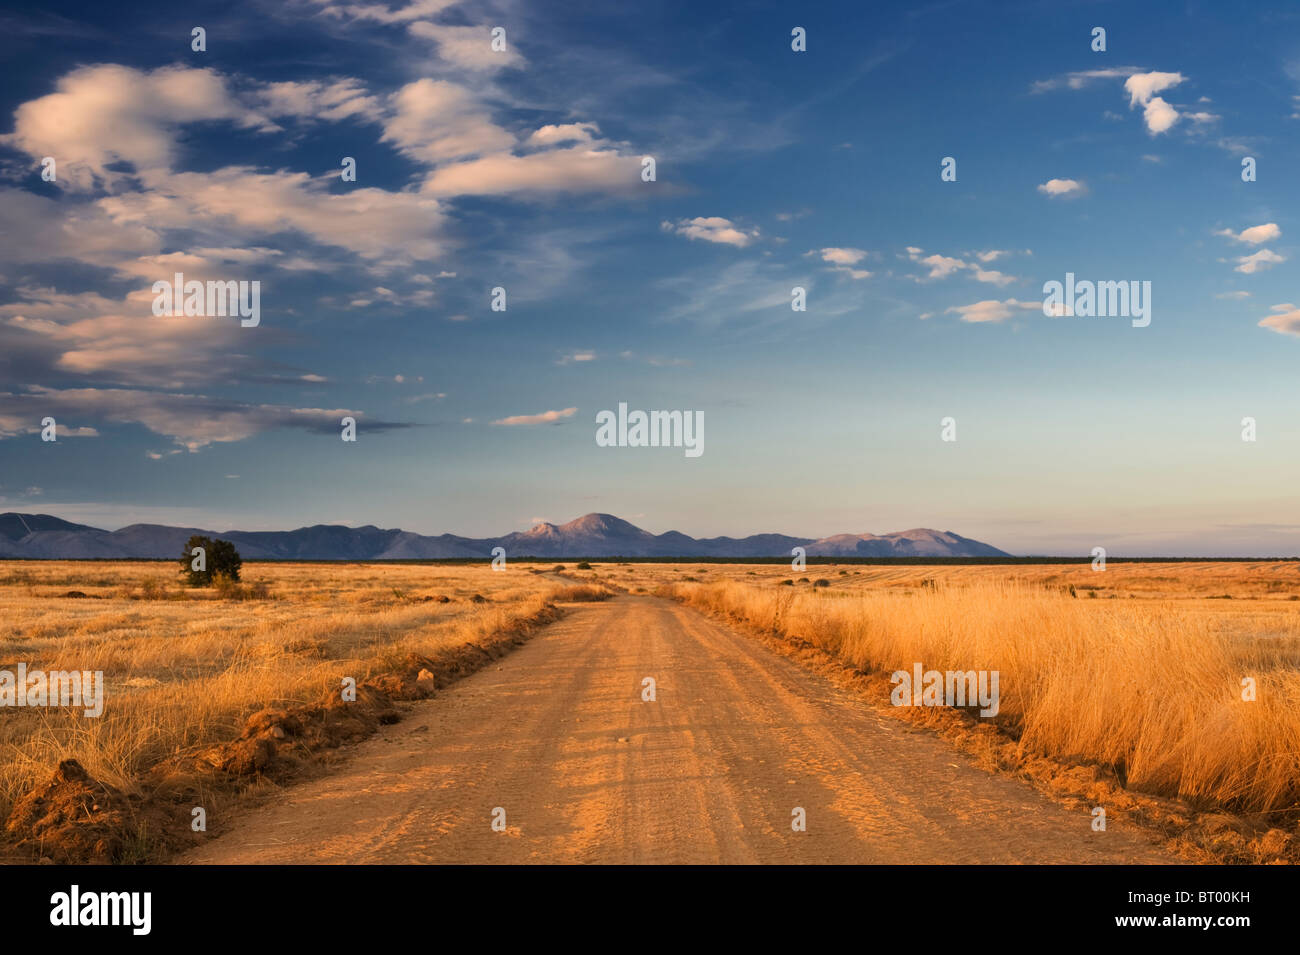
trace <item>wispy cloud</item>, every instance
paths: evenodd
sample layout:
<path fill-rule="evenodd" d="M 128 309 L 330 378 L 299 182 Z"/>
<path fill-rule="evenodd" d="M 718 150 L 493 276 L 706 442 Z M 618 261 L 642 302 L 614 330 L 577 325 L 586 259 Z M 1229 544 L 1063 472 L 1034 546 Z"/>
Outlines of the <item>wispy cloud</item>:
<path fill-rule="evenodd" d="M 93 419 L 116 424 L 139 424 L 193 452 L 215 443 L 236 442 L 271 429 L 286 428 L 322 433 L 339 433 L 343 416 L 355 417 L 360 431 L 374 433 L 412 426 L 408 424 L 373 419 L 359 411 L 245 403 L 230 399 L 194 394 L 163 393 L 139 390 L 86 388 L 62 389 L 34 386 L 24 393 L 0 392 L 0 436 L 9 437 L 31 431 L 31 423 L 47 415 L 61 421 Z"/>
<path fill-rule="evenodd" d="M 1012 317 L 1020 310 L 1042 310 L 1042 302 L 1026 302 L 1010 298 L 1005 300 L 986 300 L 963 306 L 950 307 L 944 312 L 958 314 L 963 322 L 974 323 L 998 323 Z"/>
<path fill-rule="evenodd" d="M 493 421 L 491 424 L 509 426 L 530 425 L 556 422 L 573 416 L 578 410 L 575 406 L 561 410 L 550 410 L 536 414 L 519 415 L 511 416 Z"/>
<path fill-rule="evenodd" d="M 1247 256 L 1240 257 L 1234 271 L 1246 274 L 1251 274 L 1268 269 L 1274 265 L 1286 261 L 1286 257 L 1267 249 L 1263 249 L 1257 252 Z"/>

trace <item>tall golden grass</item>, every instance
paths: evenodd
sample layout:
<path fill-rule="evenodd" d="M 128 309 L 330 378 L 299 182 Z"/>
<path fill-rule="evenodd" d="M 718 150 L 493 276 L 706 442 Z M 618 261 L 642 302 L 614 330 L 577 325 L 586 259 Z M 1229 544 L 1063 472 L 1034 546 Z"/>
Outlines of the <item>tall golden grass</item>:
<path fill-rule="evenodd" d="M 597 599 L 601 588 L 564 586 L 521 569 L 496 575 L 483 566 L 245 564 L 245 587 L 194 591 L 180 586 L 170 564 L 28 562 L 0 565 L 1 669 L 25 662 L 30 668 L 104 671 L 107 687 L 105 713 L 89 719 L 77 708 L 0 710 L 0 819 L 6 817 L 16 797 L 46 779 L 61 759 L 76 758 L 95 778 L 131 793 L 141 773 L 164 759 L 236 737 L 245 719 L 258 709 L 310 703 L 351 675 L 359 682 L 401 668 L 408 655 L 430 656 L 440 650 L 481 641 L 536 615 L 552 600 Z M 83 599 L 64 596 L 70 587 L 88 594 Z"/>
<path fill-rule="evenodd" d="M 1268 617 L 1256 628 L 1227 631 L 1215 617 L 1167 600 L 1096 601 L 1021 583 L 983 579 L 966 586 L 936 585 L 911 590 L 846 593 L 729 581 L 673 584 L 673 592 L 693 605 L 728 616 L 765 631 L 800 637 L 866 672 L 910 671 L 916 661 L 933 670 L 999 670 L 1001 711 L 995 719 L 1030 753 L 1114 766 L 1130 788 L 1239 811 L 1294 811 L 1300 803 L 1300 636 L 1293 613 L 1279 632 L 1278 618 Z M 1243 701 L 1243 678 L 1256 681 L 1256 701 Z"/>

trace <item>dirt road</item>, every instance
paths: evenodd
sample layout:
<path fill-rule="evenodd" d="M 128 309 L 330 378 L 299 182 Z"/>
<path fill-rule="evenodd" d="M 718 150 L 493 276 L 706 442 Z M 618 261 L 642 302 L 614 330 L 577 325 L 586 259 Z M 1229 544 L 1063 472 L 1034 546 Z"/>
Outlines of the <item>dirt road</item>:
<path fill-rule="evenodd" d="M 515 652 L 417 706 L 403 722 L 357 747 L 353 757 L 331 776 L 288 789 L 276 804 L 248 813 L 210 844 L 180 859 L 186 863 L 311 863 L 538 862 L 665 863 L 965 863 L 1176 862 L 1133 831 L 1092 832 L 1087 812 L 1065 810 L 1020 781 L 979 770 L 946 743 L 910 726 L 690 608 L 657 598 L 626 596 L 601 604 L 584 605 Z M 657 681 L 657 701 L 642 702 L 642 680 Z M 807 831 L 792 831 L 792 811 L 805 810 Z M 505 831 L 492 830 L 493 811 L 504 809 Z"/>

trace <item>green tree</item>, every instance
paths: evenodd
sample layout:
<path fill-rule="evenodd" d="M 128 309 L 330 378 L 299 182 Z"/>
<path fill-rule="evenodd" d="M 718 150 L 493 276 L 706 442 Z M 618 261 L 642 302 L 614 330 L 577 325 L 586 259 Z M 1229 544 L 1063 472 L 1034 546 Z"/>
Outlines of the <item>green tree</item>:
<path fill-rule="evenodd" d="M 232 542 L 221 540 L 216 540 L 200 535 L 193 535 L 187 542 L 181 558 L 181 571 L 190 587 L 210 586 L 218 576 L 233 581 L 239 581 L 242 559 Z"/>

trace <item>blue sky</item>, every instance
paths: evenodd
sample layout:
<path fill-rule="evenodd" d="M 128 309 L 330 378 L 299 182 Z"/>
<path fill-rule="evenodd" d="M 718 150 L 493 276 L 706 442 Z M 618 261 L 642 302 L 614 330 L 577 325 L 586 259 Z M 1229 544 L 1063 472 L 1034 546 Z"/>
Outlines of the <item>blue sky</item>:
<path fill-rule="evenodd" d="M 830 534 L 937 526 L 1019 553 L 1276 555 L 1300 553 L 1296 449 L 1300 440 L 1300 291 L 1295 282 L 1300 114 L 1300 11 L 1292 4 L 1149 3 L 721 4 L 302 3 L 46 7 L 0 14 L 6 75 L 0 153 L 0 509 L 41 511 L 112 528 L 141 520 L 254 530 L 333 521 L 485 536 L 605 510 L 657 532 Z M 190 278 L 260 281 L 261 322 L 153 316 L 151 284 L 178 271 Z M 595 415 L 618 406 L 702 411 L 706 452 L 596 446 Z M 1152 320 L 1042 314 L 1044 281 L 1150 281 Z M 360 422 L 356 444 L 338 438 L 343 414 Z M 57 443 L 39 439 L 46 414 L 60 422 Z M 342 157 L 357 159 L 357 182 L 340 181 Z M 791 311 L 791 287 L 807 289 L 807 311 Z M 943 417 L 957 419 L 957 441 L 939 440 Z M 942 158 L 956 158 L 957 181 L 940 181 Z M 643 156 L 656 158 L 656 182 L 641 181 Z M 507 289 L 507 310 L 490 310 L 492 288 Z M 1240 440 L 1245 416 L 1257 419 L 1257 441 Z M 807 51 L 791 50 L 792 28 L 806 28 Z M 192 27 L 206 29 L 206 51 L 191 50 Z M 57 181 L 41 180 L 43 157 L 56 159 Z M 491 50 L 492 28 L 505 28 L 506 52 Z M 1255 159 L 1257 181 L 1242 182 L 1242 158 Z M 1096 26 L 1106 29 L 1106 51 L 1090 49 Z"/>

